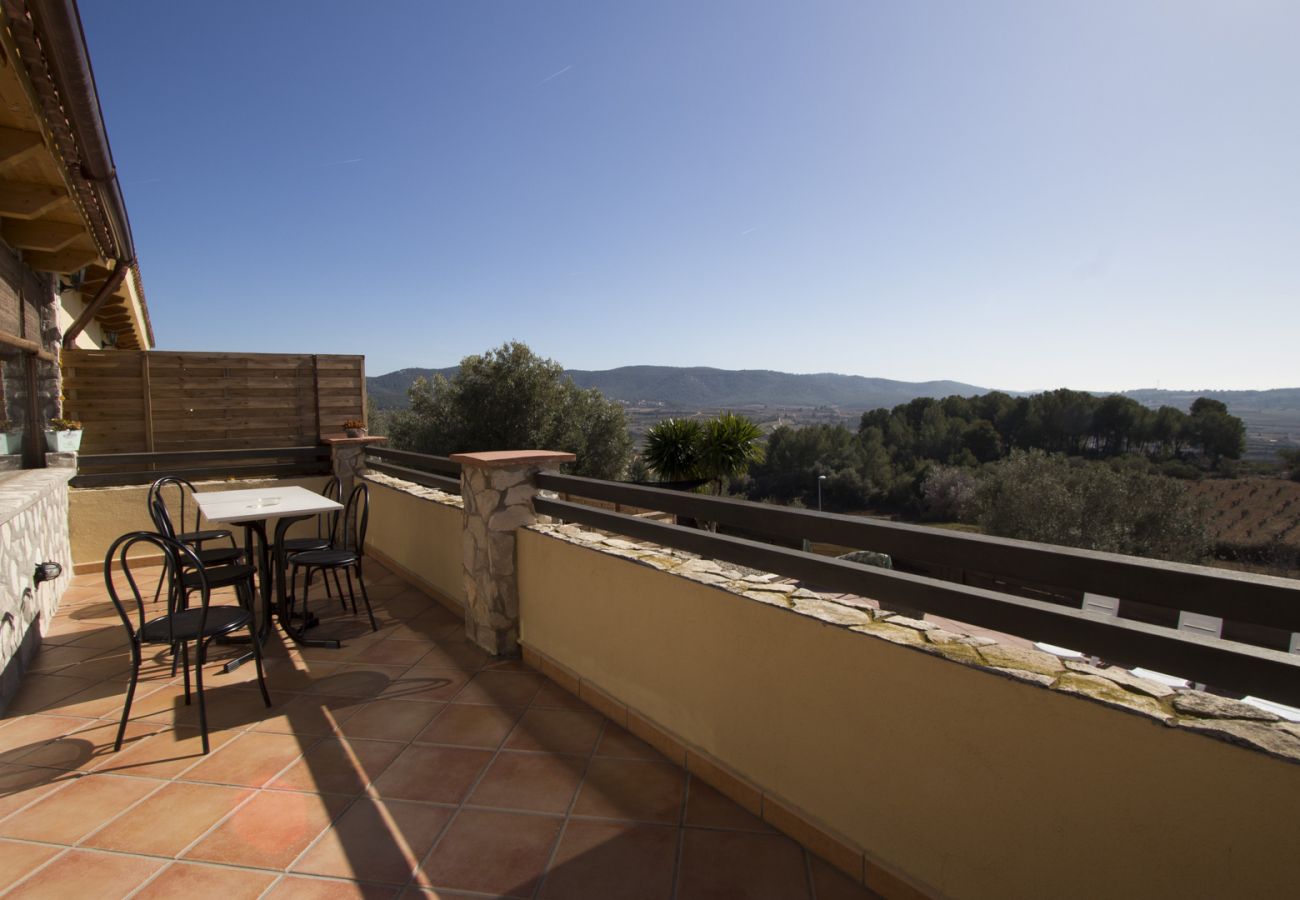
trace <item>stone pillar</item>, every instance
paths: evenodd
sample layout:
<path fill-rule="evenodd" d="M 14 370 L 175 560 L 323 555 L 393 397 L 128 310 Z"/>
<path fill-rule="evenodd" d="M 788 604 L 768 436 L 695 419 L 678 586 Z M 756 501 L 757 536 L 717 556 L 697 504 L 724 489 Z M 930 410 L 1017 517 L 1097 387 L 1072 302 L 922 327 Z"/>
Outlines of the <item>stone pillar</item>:
<path fill-rule="evenodd" d="M 536 492 L 532 477 L 539 471 L 557 471 L 560 464 L 577 459 L 573 454 L 548 451 L 500 451 L 451 455 L 451 459 L 461 464 L 461 490 L 464 503 L 463 568 L 466 597 L 466 636 L 480 647 L 497 656 L 516 656 L 519 652 L 519 599 L 515 566 L 516 530 L 538 520 L 532 502 Z"/>
<path fill-rule="evenodd" d="M 330 447 L 332 472 L 340 480 L 343 501 L 345 504 L 365 467 L 364 453 L 368 445 L 388 441 L 386 436 L 366 436 L 354 438 L 338 437 L 323 438 L 322 442 Z"/>

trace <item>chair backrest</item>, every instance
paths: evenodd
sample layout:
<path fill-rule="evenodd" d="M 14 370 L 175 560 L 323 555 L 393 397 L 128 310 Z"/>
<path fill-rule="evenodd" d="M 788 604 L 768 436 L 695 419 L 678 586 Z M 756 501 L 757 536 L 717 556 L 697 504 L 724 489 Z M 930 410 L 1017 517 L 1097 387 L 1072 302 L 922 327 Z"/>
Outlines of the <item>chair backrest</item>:
<path fill-rule="evenodd" d="M 338 539 L 337 531 L 340 514 L 339 509 L 317 517 L 318 538 L 327 539 L 332 543 Z M 339 503 L 343 503 L 341 481 L 337 476 L 331 475 L 326 482 L 321 491 L 322 496 Z"/>
<path fill-rule="evenodd" d="M 170 517 L 167 506 L 162 496 L 150 496 L 149 505 L 150 516 L 158 534 L 172 541 L 177 539 L 177 531 Z"/>
<path fill-rule="evenodd" d="M 189 595 L 199 592 L 201 605 L 200 630 L 205 625 L 210 594 L 207 578 L 195 553 L 191 548 L 163 535 L 149 532 L 131 532 L 114 540 L 105 557 L 104 574 L 106 589 L 134 645 L 147 620 L 158 616 L 147 617 L 144 595 L 140 585 L 140 570 L 151 563 L 157 551 L 161 551 L 162 563 L 159 578 L 163 581 L 169 627 L 167 643 L 171 642 L 171 617 L 187 602 L 181 581 L 183 568 L 197 573 L 195 582 L 190 586 Z M 113 570 L 116 562 L 129 588 L 125 597 L 119 594 Z M 147 555 L 139 555 L 142 549 Z"/>
<path fill-rule="evenodd" d="M 351 493 L 346 504 L 341 522 L 341 533 L 339 537 L 339 544 L 342 549 L 363 553 L 368 523 L 368 487 L 363 483 L 357 485 Z"/>
<path fill-rule="evenodd" d="M 154 510 L 156 504 L 161 504 L 163 511 L 174 525 L 174 531 L 182 533 L 198 530 L 201 516 L 197 503 L 193 502 L 191 495 L 197 492 L 193 484 L 178 476 L 168 475 L 157 479 L 150 487 L 147 499 L 149 505 L 151 517 L 155 515 Z M 172 515 L 167 503 L 167 496 L 170 492 L 176 494 L 176 516 Z M 187 509 L 192 511 L 192 524 L 187 515 Z"/>

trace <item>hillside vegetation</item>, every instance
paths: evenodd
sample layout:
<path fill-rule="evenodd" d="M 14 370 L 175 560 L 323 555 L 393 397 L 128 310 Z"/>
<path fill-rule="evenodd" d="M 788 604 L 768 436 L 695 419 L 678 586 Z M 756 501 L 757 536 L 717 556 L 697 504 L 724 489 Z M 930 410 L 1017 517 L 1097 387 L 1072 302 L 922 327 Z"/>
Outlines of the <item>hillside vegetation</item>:
<path fill-rule="evenodd" d="M 984 388 L 952 381 L 910 382 L 836 374 L 795 374 L 766 370 L 728 370 L 703 367 L 630 366 L 607 370 L 564 370 L 579 388 L 597 388 L 605 397 L 628 404 L 651 404 L 674 408 L 717 408 L 761 405 L 795 407 L 837 406 L 858 411 L 906 402 L 917 397 L 984 392 Z M 409 406 L 407 391 L 418 377 L 431 381 L 435 375 L 453 378 L 457 367 L 441 369 L 406 369 L 367 379 L 369 395 L 380 409 L 397 409 Z"/>

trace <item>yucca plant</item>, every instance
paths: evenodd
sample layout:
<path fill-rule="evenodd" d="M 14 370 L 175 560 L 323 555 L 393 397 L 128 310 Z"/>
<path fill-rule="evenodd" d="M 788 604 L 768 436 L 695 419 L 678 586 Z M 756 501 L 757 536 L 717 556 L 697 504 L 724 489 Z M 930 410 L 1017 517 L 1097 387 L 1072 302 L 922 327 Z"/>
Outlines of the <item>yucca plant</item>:
<path fill-rule="evenodd" d="M 747 417 L 726 412 L 706 423 L 701 451 L 701 467 L 706 476 L 713 480 L 716 494 L 722 495 L 723 480 L 745 474 L 751 464 L 762 461 L 762 447 L 758 442 L 762 435 L 760 427 Z"/>
<path fill-rule="evenodd" d="M 643 458 L 648 467 L 663 481 L 686 481 L 701 477 L 701 458 L 705 429 L 699 421 L 687 419 L 667 419 L 652 426 L 646 434 Z"/>

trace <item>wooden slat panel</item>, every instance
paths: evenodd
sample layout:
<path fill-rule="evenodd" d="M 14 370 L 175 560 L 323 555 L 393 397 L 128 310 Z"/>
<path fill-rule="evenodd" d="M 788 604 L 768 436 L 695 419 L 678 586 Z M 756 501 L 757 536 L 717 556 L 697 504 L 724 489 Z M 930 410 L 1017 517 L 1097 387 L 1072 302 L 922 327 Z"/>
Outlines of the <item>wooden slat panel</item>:
<path fill-rule="evenodd" d="M 313 356 L 308 355 L 69 350 L 62 357 L 67 416 L 79 419 L 87 426 L 82 445 L 85 453 L 146 452 L 151 434 L 155 450 L 295 446 L 317 443 L 322 429 L 336 432 L 344 419 L 364 416 L 364 357 L 347 355 Z"/>

